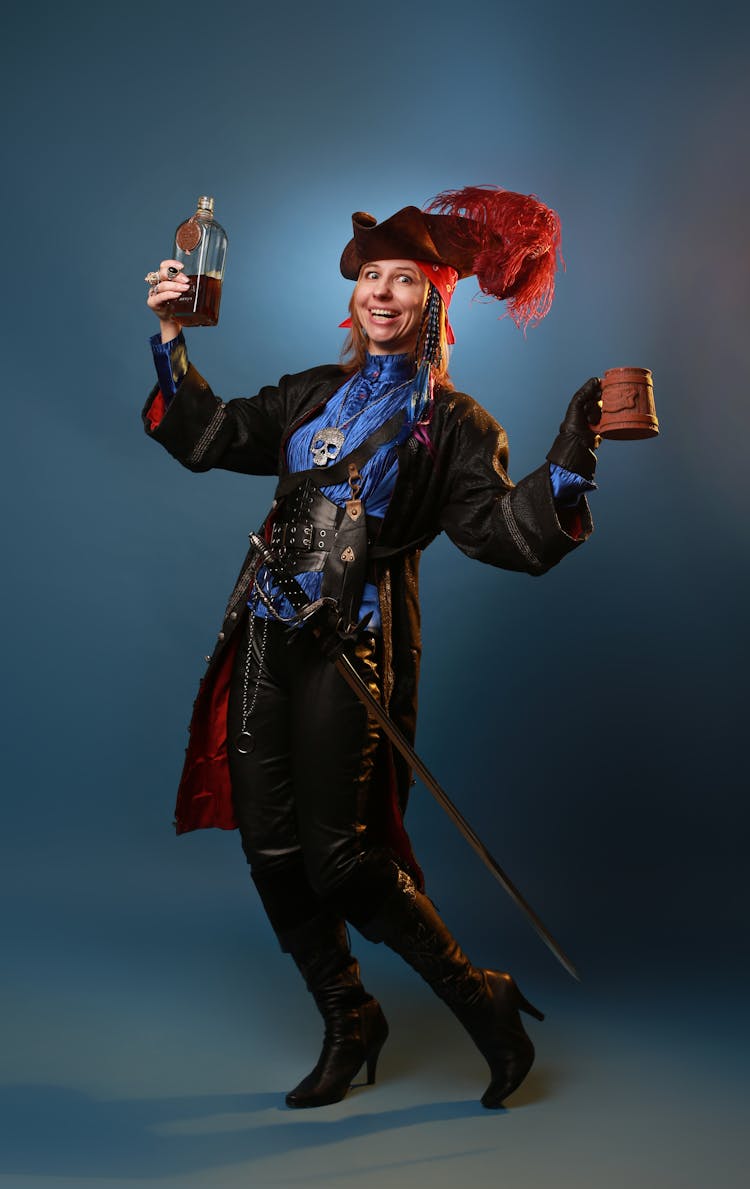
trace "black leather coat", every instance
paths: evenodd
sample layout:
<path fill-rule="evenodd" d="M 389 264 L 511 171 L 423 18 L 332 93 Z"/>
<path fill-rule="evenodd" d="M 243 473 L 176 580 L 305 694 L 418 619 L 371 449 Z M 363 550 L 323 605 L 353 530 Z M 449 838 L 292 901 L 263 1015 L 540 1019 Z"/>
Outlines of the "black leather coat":
<path fill-rule="evenodd" d="M 421 639 L 417 568 L 421 551 L 443 530 L 466 555 L 502 568 L 540 576 L 590 536 L 592 524 L 585 498 L 576 511 L 576 526 L 562 524 L 553 500 L 547 461 L 515 485 L 507 478 L 507 437 L 497 422 L 468 395 L 446 391 L 437 394 L 429 430 L 430 446 L 413 437 L 398 449 L 398 477 L 377 544 L 398 551 L 376 563 L 383 636 L 383 693 L 389 712 L 410 741 L 414 738 Z M 222 402 L 192 365 L 166 412 L 155 388 L 143 412 L 147 433 L 187 468 L 198 473 L 215 467 L 256 475 L 284 473 L 285 439 L 338 389 L 346 376 L 341 366 L 327 365 L 283 377 L 277 385 L 265 387 L 254 397 Z M 249 555 L 229 600 L 219 637 L 195 706 L 196 715 L 205 717 L 205 704 L 213 698 L 213 730 L 194 729 L 177 803 L 177 832 L 207 825 L 234 826 L 220 717 L 225 713 L 223 670 L 244 613 L 250 581 Z M 394 756 L 397 804 L 403 813 L 411 775 L 400 757 Z"/>

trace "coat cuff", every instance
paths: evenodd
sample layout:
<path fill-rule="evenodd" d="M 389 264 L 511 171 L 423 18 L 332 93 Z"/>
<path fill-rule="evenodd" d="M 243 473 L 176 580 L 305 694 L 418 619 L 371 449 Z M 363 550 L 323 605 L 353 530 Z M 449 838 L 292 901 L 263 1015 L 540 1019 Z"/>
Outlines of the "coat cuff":
<path fill-rule="evenodd" d="M 196 470 L 209 469 L 202 465 L 206 453 L 220 432 L 226 420 L 226 405 L 213 393 L 208 384 L 190 363 L 186 376 L 167 407 L 158 385 L 153 389 L 144 407 L 142 415 L 146 432 L 182 463 Z"/>
<path fill-rule="evenodd" d="M 576 518 L 571 518 L 566 511 L 556 506 L 547 462 L 518 483 L 503 502 L 503 514 L 516 546 L 526 559 L 531 573 L 543 573 L 586 540 L 594 529 L 587 498 L 582 495 L 574 511 Z"/>

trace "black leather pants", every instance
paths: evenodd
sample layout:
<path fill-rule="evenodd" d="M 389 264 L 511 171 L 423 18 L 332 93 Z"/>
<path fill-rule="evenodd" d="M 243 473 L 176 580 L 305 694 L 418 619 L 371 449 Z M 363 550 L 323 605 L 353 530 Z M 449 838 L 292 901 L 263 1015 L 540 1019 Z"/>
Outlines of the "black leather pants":
<path fill-rule="evenodd" d="M 228 715 L 228 745 L 234 804 L 245 854 L 258 889 L 286 889 L 286 896 L 274 894 L 266 906 L 277 931 L 313 917 L 320 909 L 320 903 L 350 876 L 367 847 L 368 808 L 379 730 L 306 628 L 290 633 L 273 620 L 265 624 L 256 617 L 248 667 L 248 629 L 238 651 L 232 677 Z M 349 655 L 375 695 L 379 693 L 379 637 L 365 632 Z M 254 745 L 248 754 L 240 754 L 234 742 L 243 727 L 253 735 Z M 304 895 L 305 886 L 319 903 Z"/>

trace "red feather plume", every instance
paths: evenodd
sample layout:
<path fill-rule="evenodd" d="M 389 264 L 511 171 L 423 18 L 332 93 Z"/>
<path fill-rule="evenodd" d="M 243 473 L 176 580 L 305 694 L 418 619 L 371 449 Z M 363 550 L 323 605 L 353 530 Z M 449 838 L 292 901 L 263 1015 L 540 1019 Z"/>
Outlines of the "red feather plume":
<path fill-rule="evenodd" d="M 482 292 L 508 303 L 507 311 L 519 328 L 535 324 L 548 314 L 554 295 L 557 260 L 564 266 L 561 250 L 561 229 L 558 215 L 532 195 L 524 195 L 493 186 L 470 186 L 459 190 L 444 191 L 437 195 L 425 209 L 429 212 L 467 218 L 477 226 L 470 233 L 476 247 L 474 270 Z"/>

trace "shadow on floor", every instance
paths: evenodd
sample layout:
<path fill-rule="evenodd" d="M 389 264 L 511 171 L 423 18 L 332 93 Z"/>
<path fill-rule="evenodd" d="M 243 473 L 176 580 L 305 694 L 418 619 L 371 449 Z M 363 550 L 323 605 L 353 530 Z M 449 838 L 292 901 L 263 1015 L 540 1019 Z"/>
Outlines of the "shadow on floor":
<path fill-rule="evenodd" d="M 347 1097 L 346 1105 L 301 1112 L 288 1110 L 278 1093 L 231 1094 L 155 1099 L 100 1101 L 66 1087 L 19 1085 L 0 1089 L 0 1116 L 3 1120 L 3 1137 L 0 1141 L 0 1172 L 27 1175 L 135 1177 L 187 1174 L 218 1165 L 254 1160 L 424 1124 L 490 1116 L 501 1119 L 506 1111 L 486 1112 L 476 1100 L 441 1101 L 377 1112 L 357 1113 L 357 1088 Z M 535 1071 L 512 1100 L 511 1108 L 527 1106 L 547 1098 L 557 1080 L 552 1071 Z M 352 1112 L 341 1118 L 342 1109 Z"/>

